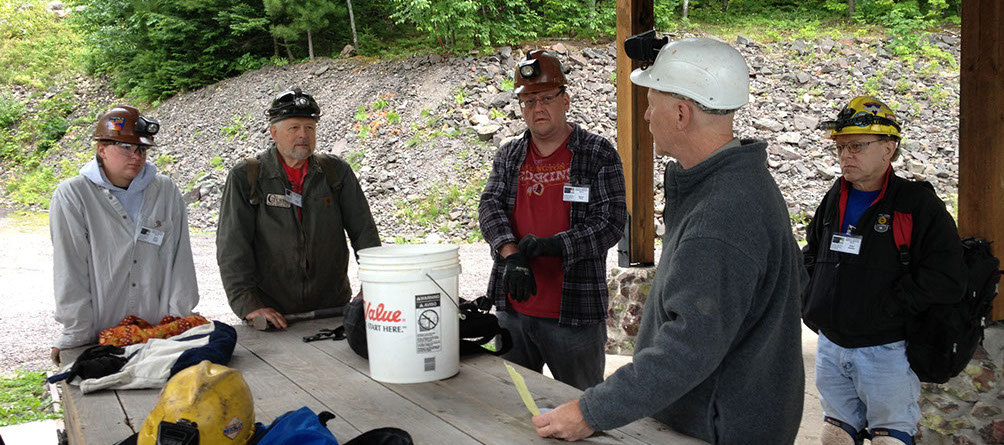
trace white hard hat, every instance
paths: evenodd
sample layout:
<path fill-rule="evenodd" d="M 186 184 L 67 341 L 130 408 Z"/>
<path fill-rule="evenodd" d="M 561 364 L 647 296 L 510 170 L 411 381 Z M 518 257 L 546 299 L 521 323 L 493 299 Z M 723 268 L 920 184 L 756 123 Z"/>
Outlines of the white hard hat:
<path fill-rule="evenodd" d="M 735 110 L 747 104 L 749 100 L 749 69 L 743 56 L 731 45 L 709 38 L 685 38 L 668 43 L 662 47 L 653 65 L 644 69 L 640 68 L 633 71 L 630 76 L 632 83 L 660 91 L 678 94 L 689 98 L 710 109 L 723 110 Z"/>

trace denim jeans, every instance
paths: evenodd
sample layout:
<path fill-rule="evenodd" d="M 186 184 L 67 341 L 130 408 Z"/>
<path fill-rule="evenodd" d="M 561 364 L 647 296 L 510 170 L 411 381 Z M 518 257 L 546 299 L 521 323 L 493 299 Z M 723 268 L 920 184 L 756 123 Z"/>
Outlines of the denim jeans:
<path fill-rule="evenodd" d="M 583 390 L 602 382 L 605 363 L 606 324 L 601 322 L 579 327 L 559 326 L 557 320 L 530 316 L 519 313 L 510 308 L 497 313 L 501 327 L 509 330 L 513 339 L 513 348 L 501 358 L 541 373 L 544 363 L 548 367 L 555 379 Z"/>
<path fill-rule="evenodd" d="M 878 428 L 885 428 L 905 432 L 911 436 L 917 433 L 917 423 L 921 417 L 918 402 L 920 391 L 920 380 L 910 368 L 906 355 L 906 341 L 901 341 L 877 346 L 857 348 L 843 348 L 833 343 L 820 332 L 817 347 L 815 373 L 816 385 L 820 394 L 824 415 L 840 420 L 853 426 L 856 430 Z"/>

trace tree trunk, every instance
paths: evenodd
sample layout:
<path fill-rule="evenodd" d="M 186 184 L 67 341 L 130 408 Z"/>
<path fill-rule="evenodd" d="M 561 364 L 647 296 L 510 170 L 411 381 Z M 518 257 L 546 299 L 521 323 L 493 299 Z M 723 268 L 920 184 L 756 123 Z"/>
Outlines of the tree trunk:
<path fill-rule="evenodd" d="M 274 57 L 277 58 L 279 57 L 279 45 L 277 40 L 275 36 L 273 34 L 272 36 Z"/>
<path fill-rule="evenodd" d="M 855 12 L 855 0 L 848 0 L 849 18 L 852 20 Z"/>
<path fill-rule="evenodd" d="M 311 31 L 307 30 L 308 46 L 308 52 L 310 61 L 314 61 L 314 53 L 312 43 L 312 36 Z"/>
<path fill-rule="evenodd" d="M 359 46 L 357 36 L 356 28 L 354 20 L 354 17 L 351 0 L 346 0 L 348 5 L 348 10 L 353 40 L 353 45 L 358 54 Z"/>
<path fill-rule="evenodd" d="M 723 0 L 723 12 L 727 13 L 728 11 L 729 4 L 729 0 Z"/>
<path fill-rule="evenodd" d="M 293 55 L 291 51 L 289 43 L 284 38 L 283 45 L 286 50 L 288 58 L 291 62 L 295 60 Z"/>
<path fill-rule="evenodd" d="M 683 20 L 688 18 L 689 0 L 683 0 L 682 8 L 682 16 Z"/>

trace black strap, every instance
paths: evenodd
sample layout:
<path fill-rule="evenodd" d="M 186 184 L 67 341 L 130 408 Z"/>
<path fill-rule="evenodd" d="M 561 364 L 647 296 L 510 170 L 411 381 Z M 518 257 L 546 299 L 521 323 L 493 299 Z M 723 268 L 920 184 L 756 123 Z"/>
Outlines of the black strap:
<path fill-rule="evenodd" d="M 246 158 L 247 164 L 247 177 L 249 185 L 249 203 L 252 205 L 257 205 L 260 201 L 260 196 L 256 187 L 259 174 L 260 164 L 258 158 L 253 156 Z"/>
<path fill-rule="evenodd" d="M 326 178 L 326 182 L 334 195 L 341 187 L 341 185 L 336 171 L 336 167 L 332 159 L 328 155 L 318 154 L 315 157 Z"/>

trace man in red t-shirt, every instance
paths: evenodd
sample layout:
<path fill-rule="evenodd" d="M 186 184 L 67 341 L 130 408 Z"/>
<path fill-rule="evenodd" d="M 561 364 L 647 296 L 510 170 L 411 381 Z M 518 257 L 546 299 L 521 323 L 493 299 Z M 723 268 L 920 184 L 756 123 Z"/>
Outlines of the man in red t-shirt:
<path fill-rule="evenodd" d="M 515 89 L 528 130 L 521 139 L 512 141 L 501 147 L 479 207 L 481 228 L 496 260 L 488 291 L 496 306 L 501 325 L 513 334 L 514 346 L 503 358 L 539 372 L 545 363 L 557 379 L 584 390 L 602 381 L 605 358 L 607 291 L 605 279 L 605 253 L 621 238 L 626 214 L 623 172 L 619 157 L 610 142 L 566 120 L 571 100 L 566 91 L 567 83 L 558 58 L 542 50 L 533 50 L 516 70 Z"/>

